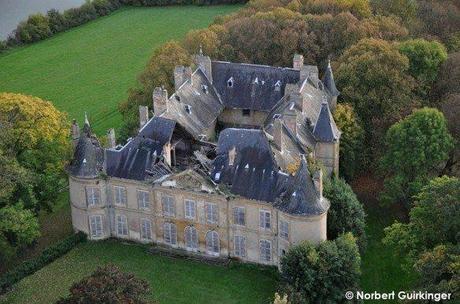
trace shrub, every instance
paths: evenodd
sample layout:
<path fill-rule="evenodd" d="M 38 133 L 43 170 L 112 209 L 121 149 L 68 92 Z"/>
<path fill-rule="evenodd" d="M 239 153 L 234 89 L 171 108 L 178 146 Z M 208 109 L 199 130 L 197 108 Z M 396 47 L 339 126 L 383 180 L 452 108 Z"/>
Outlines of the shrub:
<path fill-rule="evenodd" d="M 58 243 L 49 247 L 42 252 L 40 256 L 24 262 L 13 270 L 9 271 L 0 277 L 0 294 L 5 293 L 11 286 L 27 276 L 37 271 L 68 252 L 78 244 L 86 241 L 87 235 L 80 231 L 79 233 L 72 235 Z"/>
<path fill-rule="evenodd" d="M 38 41 L 46 38 L 52 35 L 52 33 L 49 24 L 49 19 L 45 16 L 39 13 L 35 14 L 29 16 L 27 20 L 20 23 L 15 31 L 16 40 L 22 43 L 29 43 Z"/>

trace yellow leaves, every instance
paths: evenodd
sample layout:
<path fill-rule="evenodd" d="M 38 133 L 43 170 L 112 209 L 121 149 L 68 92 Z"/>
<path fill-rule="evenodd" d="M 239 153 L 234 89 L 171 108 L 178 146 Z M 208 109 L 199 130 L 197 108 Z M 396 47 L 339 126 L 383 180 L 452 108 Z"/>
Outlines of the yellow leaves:
<path fill-rule="evenodd" d="M 0 121 L 4 122 L 11 133 L 10 139 L 14 140 L 18 150 L 29 149 L 33 148 L 36 144 L 42 140 L 47 141 L 55 140 L 63 145 L 67 145 L 69 130 L 69 125 L 66 118 L 66 115 L 60 112 L 49 102 L 36 97 L 12 93 L 0 93 Z"/>

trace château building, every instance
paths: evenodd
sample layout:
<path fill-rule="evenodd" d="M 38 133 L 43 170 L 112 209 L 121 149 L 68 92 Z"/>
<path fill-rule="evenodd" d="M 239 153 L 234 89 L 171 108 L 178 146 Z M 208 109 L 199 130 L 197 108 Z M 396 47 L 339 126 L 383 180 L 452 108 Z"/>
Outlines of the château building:
<path fill-rule="evenodd" d="M 153 117 L 146 106 L 139 107 L 139 132 L 124 145 L 116 145 L 114 129 L 108 131 L 108 147 L 104 148 L 92 133 L 88 119 L 81 130 L 75 121 L 71 128 L 76 153 L 68 169 L 73 228 L 88 234 L 90 239 L 95 240 L 113 237 L 154 244 L 166 248 L 177 248 L 189 253 L 211 257 L 234 258 L 250 262 L 278 265 L 280 258 L 291 245 L 306 240 L 316 243 L 326 240 L 326 226 L 329 201 L 323 197 L 322 175 L 338 174 L 339 133 L 331 113 L 335 108 L 339 93 L 335 85 L 331 65 L 327 67 L 321 80 L 316 66 L 305 65 L 301 55 L 295 55 L 292 67 L 285 68 L 251 64 L 214 61 L 200 52 L 193 67 L 176 67 L 174 71 L 175 91 L 171 96 L 164 88 L 155 88 L 152 98 Z M 323 170 L 312 170 L 307 159 L 321 163 Z"/>

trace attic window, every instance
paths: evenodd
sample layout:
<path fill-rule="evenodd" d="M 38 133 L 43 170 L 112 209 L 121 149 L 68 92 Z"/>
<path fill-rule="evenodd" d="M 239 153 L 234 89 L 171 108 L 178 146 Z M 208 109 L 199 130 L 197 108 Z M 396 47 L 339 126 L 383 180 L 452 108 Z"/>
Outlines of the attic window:
<path fill-rule="evenodd" d="M 250 109 L 243 109 L 242 111 L 242 115 L 245 116 L 250 116 Z"/>
<path fill-rule="evenodd" d="M 221 172 L 217 172 L 216 174 L 215 172 L 215 181 L 219 181 L 220 179 Z"/>
<path fill-rule="evenodd" d="M 201 88 L 203 93 L 208 94 L 208 86 L 206 85 L 202 85 Z"/>
<path fill-rule="evenodd" d="M 176 95 L 175 94 L 175 99 L 180 102 L 180 96 Z"/>
<path fill-rule="evenodd" d="M 281 82 L 279 79 L 275 84 L 275 91 L 280 91 L 281 86 Z"/>
<path fill-rule="evenodd" d="M 227 85 L 228 88 L 233 88 L 234 82 L 234 80 L 232 76 L 229 80 L 228 78 Z"/>
<path fill-rule="evenodd" d="M 281 114 L 274 114 L 273 117 L 273 119 L 276 119 L 281 117 Z"/>
<path fill-rule="evenodd" d="M 256 77 L 254 81 L 254 84 L 259 84 L 258 77 Z"/>
<path fill-rule="evenodd" d="M 191 114 L 191 106 L 190 105 L 186 105 L 184 107 L 186 112 L 188 113 L 186 114 Z"/>

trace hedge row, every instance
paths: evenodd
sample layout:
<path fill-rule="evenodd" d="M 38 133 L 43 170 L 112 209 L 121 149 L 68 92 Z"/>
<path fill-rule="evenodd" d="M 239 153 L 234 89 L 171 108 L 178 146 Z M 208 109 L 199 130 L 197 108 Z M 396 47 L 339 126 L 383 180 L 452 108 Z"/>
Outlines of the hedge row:
<path fill-rule="evenodd" d="M 80 7 L 67 9 L 62 13 L 55 9 L 51 9 L 44 15 L 40 13 L 30 15 L 27 20 L 20 22 L 16 29 L 9 35 L 6 41 L 0 41 L 0 52 L 5 50 L 10 47 L 36 42 L 52 36 L 55 34 L 83 24 L 102 16 L 107 15 L 125 5 L 132 6 L 155 6 L 178 5 L 188 5 L 192 4 L 199 5 L 206 5 L 230 3 L 243 3 L 248 0 L 93 0 L 84 4 Z"/>
<path fill-rule="evenodd" d="M 17 267 L 9 271 L 0 277 L 0 295 L 6 292 L 16 283 L 27 276 L 32 274 L 68 252 L 78 244 L 86 241 L 87 237 L 85 233 L 80 232 L 70 236 L 62 241 L 45 249 L 38 257 L 25 261 Z"/>

